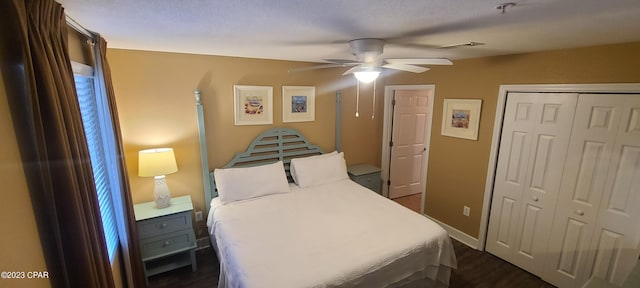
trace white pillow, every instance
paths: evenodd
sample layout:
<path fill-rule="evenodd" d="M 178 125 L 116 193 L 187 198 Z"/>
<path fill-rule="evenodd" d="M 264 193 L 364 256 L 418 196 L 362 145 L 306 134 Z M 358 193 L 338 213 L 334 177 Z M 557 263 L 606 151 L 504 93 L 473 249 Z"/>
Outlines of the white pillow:
<path fill-rule="evenodd" d="M 334 151 L 332 152 L 318 155 L 292 159 L 292 161 L 296 159 L 316 159 L 333 156 L 337 155 L 337 151 Z M 292 178 L 297 185 L 298 181 L 296 178 L 297 176 L 296 174 L 295 167 L 293 164 L 293 162 L 291 162 L 290 165 L 290 174 Z"/>
<path fill-rule="evenodd" d="M 290 192 L 290 190 L 284 169 L 283 161 L 280 161 L 270 164 L 249 167 L 237 168 L 215 169 L 214 174 L 215 181 L 221 203 L 227 203 L 273 194 Z"/>
<path fill-rule="evenodd" d="M 313 186 L 330 183 L 349 178 L 347 172 L 346 164 L 343 152 L 338 153 L 332 153 L 315 156 L 300 158 L 296 158 L 291 160 L 290 170 L 297 185 L 303 188 Z"/>

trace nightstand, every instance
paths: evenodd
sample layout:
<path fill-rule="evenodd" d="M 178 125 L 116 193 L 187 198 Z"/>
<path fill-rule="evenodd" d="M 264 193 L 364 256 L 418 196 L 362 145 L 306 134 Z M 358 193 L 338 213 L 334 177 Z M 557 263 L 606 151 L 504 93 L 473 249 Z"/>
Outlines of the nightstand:
<path fill-rule="evenodd" d="M 197 271 L 197 266 L 195 254 L 196 240 L 193 228 L 191 215 L 193 210 L 193 207 L 190 196 L 175 197 L 171 199 L 171 206 L 160 209 L 156 208 L 155 203 L 151 202 L 142 203 L 134 205 L 134 209 L 139 237 L 139 242 L 144 269 L 147 281 L 150 276 L 185 266 L 191 265 L 193 271 Z"/>
<path fill-rule="evenodd" d="M 350 178 L 355 182 L 369 189 L 374 191 L 379 194 L 381 194 L 381 169 L 372 165 L 366 164 L 358 164 L 347 167 L 348 173 Z"/>

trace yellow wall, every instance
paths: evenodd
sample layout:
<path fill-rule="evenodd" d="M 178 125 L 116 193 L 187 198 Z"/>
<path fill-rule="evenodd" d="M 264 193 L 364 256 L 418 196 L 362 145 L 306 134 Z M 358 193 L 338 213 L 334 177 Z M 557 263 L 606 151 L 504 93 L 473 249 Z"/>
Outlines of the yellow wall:
<path fill-rule="evenodd" d="M 501 84 L 593 83 L 640 82 L 640 74 L 635 71 L 640 65 L 640 43 L 625 44 L 455 61 L 455 66 L 433 67 L 431 71 L 420 74 L 385 72 L 377 87 L 376 112 L 377 118 L 371 120 L 372 86 L 362 86 L 360 102 L 360 118 L 355 118 L 355 91 L 353 78 L 340 75 L 343 69 L 333 69 L 291 74 L 287 73 L 288 69 L 310 64 L 297 62 L 112 49 L 108 53 L 118 105 L 134 202 L 152 201 L 153 179 L 137 177 L 137 150 L 160 146 L 175 147 L 179 171 L 166 177 L 173 195 L 191 195 L 198 209 L 204 209 L 195 110 L 192 90 L 198 88 L 202 91 L 208 140 L 210 168 L 218 167 L 230 160 L 234 153 L 242 151 L 258 133 L 272 127 L 286 126 L 299 129 L 312 141 L 328 151 L 334 149 L 334 91 L 343 89 L 343 146 L 348 164 L 365 163 L 380 165 L 382 129 L 383 94 L 385 85 L 432 84 L 436 86 L 427 189 L 426 210 L 427 214 L 473 237 L 478 237 L 484 189 L 498 90 Z M 274 126 L 233 126 L 233 84 L 274 86 Z M 442 105 L 444 98 L 466 98 L 483 99 L 481 120 L 478 142 L 440 136 Z M 281 85 L 305 85 L 316 86 L 316 122 L 282 125 Z M 463 205 L 471 207 L 471 217 L 462 216 Z"/>
<path fill-rule="evenodd" d="M 43 253 L 40 243 L 40 239 L 34 216 L 29 193 L 12 121 L 3 79 L 0 73 L 0 134 L 3 138 L 0 142 L 0 182 L 3 186 L 0 196 L 0 211 L 2 215 L 0 222 L 3 232 L 0 238 L 0 271 L 26 272 L 31 271 L 47 271 Z M 0 287 L 50 287 L 49 279 L 0 279 Z"/>

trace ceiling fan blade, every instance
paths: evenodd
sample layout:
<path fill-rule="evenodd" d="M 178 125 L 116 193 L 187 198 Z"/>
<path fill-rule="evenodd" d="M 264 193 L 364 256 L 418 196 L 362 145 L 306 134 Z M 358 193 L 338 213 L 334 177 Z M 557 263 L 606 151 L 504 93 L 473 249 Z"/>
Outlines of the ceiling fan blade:
<path fill-rule="evenodd" d="M 360 66 L 356 66 L 354 67 L 353 67 L 343 73 L 342 75 L 346 75 L 350 74 L 354 72 L 360 68 Z"/>
<path fill-rule="evenodd" d="M 293 72 L 300 72 L 314 70 L 327 68 L 344 67 L 348 66 L 347 64 L 331 63 L 329 64 L 325 64 L 310 66 L 294 68 L 288 70 L 288 72 L 292 73 Z"/>
<path fill-rule="evenodd" d="M 353 60 L 341 59 L 323 59 L 323 60 L 331 63 L 347 65 L 356 65 L 361 63 Z"/>
<path fill-rule="evenodd" d="M 396 59 L 385 59 L 386 62 L 392 64 L 418 65 L 453 65 L 452 61 L 448 59 L 444 58 L 398 58 Z"/>
<path fill-rule="evenodd" d="M 471 41 L 469 42 L 458 43 L 443 45 L 438 48 L 445 49 L 462 47 L 469 47 L 485 45 L 485 43 Z"/>
<path fill-rule="evenodd" d="M 417 73 L 421 73 L 430 70 L 430 68 L 423 67 L 419 66 L 404 64 L 393 63 L 389 63 L 384 65 L 381 67 L 385 68 L 404 71 L 409 72 Z"/>

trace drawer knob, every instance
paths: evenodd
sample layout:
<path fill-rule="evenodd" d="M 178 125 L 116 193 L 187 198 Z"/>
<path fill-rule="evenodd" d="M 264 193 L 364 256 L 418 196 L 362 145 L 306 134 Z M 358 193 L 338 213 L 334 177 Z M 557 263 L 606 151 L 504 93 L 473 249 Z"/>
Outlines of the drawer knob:
<path fill-rule="evenodd" d="M 170 241 L 166 241 L 163 243 L 163 247 L 169 246 L 171 244 Z"/>
<path fill-rule="evenodd" d="M 536 202 L 540 199 L 536 196 L 532 196 L 532 200 L 535 202 Z"/>
<path fill-rule="evenodd" d="M 160 226 L 160 228 L 166 228 L 167 226 L 167 224 L 166 223 L 162 223 Z"/>
<path fill-rule="evenodd" d="M 584 215 L 584 211 L 582 210 L 576 210 L 575 213 L 580 216 L 583 216 Z"/>

